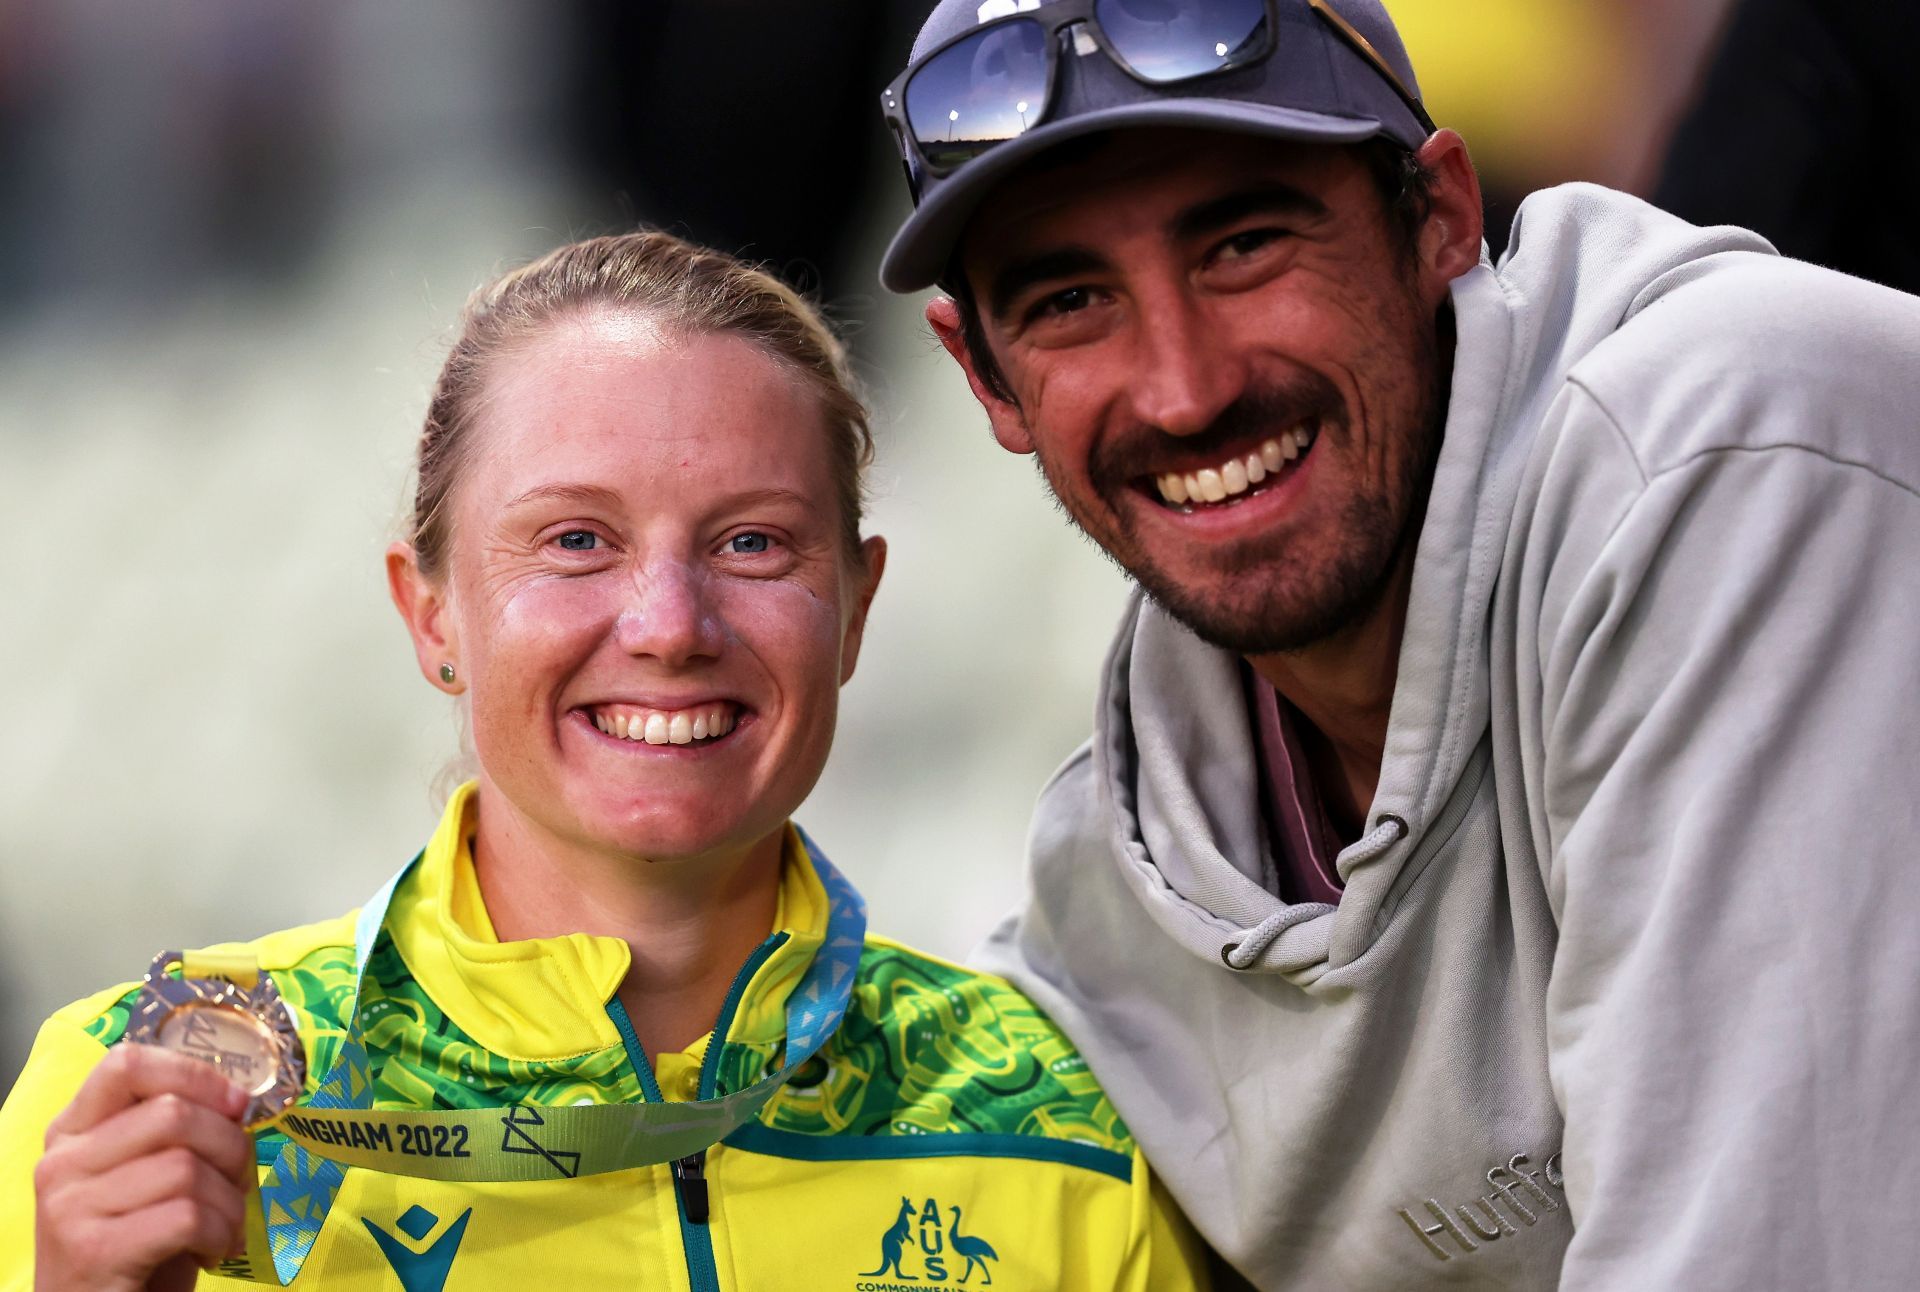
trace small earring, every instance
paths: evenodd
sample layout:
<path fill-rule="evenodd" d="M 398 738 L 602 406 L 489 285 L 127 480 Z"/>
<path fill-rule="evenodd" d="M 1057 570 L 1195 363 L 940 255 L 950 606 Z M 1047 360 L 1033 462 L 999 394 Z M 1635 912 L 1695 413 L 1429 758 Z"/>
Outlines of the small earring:
<path fill-rule="evenodd" d="M 450 663 L 444 663 L 440 666 L 439 674 L 443 682 L 450 685 L 456 680 L 456 672 L 454 666 Z"/>

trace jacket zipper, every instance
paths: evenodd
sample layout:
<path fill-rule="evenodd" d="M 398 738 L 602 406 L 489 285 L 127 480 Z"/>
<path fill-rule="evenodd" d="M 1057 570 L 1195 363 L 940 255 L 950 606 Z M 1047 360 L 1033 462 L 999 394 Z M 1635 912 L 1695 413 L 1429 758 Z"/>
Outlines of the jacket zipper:
<path fill-rule="evenodd" d="M 679 1200 L 683 1239 L 692 1292 L 720 1292 L 709 1224 L 710 1212 L 710 1186 L 704 1175 L 708 1150 L 704 1150 L 675 1162 L 673 1167 Z M 697 1097 L 704 1100 L 718 1096 L 718 1068 L 725 1041 L 750 981 L 773 952 L 786 943 L 789 935 L 783 932 L 773 935 L 752 954 L 735 976 L 721 1010 L 704 1058 Z"/>
<path fill-rule="evenodd" d="M 699 1188 L 693 1195 L 682 1167 L 693 1159 L 680 1159 L 672 1164 L 677 1210 L 680 1223 L 683 1255 L 692 1292 L 719 1292 L 707 1223 L 709 1200 L 704 1173 L 704 1151 L 696 1155 L 701 1168 L 693 1173 Z M 618 1030 L 647 1102 L 664 1102 L 664 1097 L 654 1076 L 650 1061 L 634 1030 L 626 1010 L 616 996 L 608 1001 L 607 1010 Z"/>
<path fill-rule="evenodd" d="M 709 1189 L 704 1174 L 706 1149 L 692 1156 L 674 1161 L 673 1168 L 682 1234 L 683 1250 L 691 1292 L 720 1292 L 709 1224 Z"/>
<path fill-rule="evenodd" d="M 671 1163 L 685 1260 L 691 1292 L 720 1292 L 710 1229 L 711 1196 L 705 1173 L 707 1149 Z M 711 1099 L 717 1092 L 719 1054 L 748 983 L 768 957 L 789 939 L 786 933 L 777 933 L 760 946 L 736 975 L 715 1026 L 703 1066 L 698 1098 Z M 664 1098 L 626 1011 L 616 995 L 606 1004 L 648 1102 L 662 1102 Z"/>
<path fill-rule="evenodd" d="M 691 1156 L 676 1160 L 673 1164 L 673 1172 L 681 1198 L 683 1212 L 691 1224 L 703 1226 L 708 1223 L 709 1205 L 708 1186 L 703 1174 L 707 1151 L 703 1149 Z"/>
<path fill-rule="evenodd" d="M 707 1149 L 674 1163 L 674 1192 L 680 1201 L 680 1249 L 687 1260 L 687 1285 L 694 1292 L 720 1292 L 720 1271 L 714 1268 L 714 1239 L 707 1225 Z"/>

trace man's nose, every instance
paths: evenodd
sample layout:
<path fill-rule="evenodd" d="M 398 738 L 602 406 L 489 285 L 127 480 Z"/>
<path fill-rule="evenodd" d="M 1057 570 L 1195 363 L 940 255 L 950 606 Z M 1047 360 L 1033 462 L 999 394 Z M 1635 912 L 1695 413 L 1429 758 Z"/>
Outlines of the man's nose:
<path fill-rule="evenodd" d="M 1184 292 L 1169 292 L 1154 300 L 1143 302 L 1138 324 L 1140 340 L 1137 366 L 1130 382 L 1132 411 L 1140 421 L 1172 435 L 1191 435 L 1207 430 L 1245 391 L 1245 374 L 1240 358 Z"/>
<path fill-rule="evenodd" d="M 681 560 L 653 560 L 635 569 L 629 601 L 615 622 L 615 643 L 629 655 L 653 659 L 669 667 L 682 667 L 698 659 L 718 657 L 726 635 L 706 574 Z"/>

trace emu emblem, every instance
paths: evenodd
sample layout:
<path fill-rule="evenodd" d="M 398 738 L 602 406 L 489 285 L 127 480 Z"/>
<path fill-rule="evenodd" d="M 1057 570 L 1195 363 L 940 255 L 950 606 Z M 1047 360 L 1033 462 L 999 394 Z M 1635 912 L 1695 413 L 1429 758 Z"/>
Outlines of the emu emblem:
<path fill-rule="evenodd" d="M 992 1285 L 991 1263 L 1000 1259 L 990 1243 L 976 1235 L 962 1232 L 964 1216 L 961 1206 L 942 1207 L 936 1199 L 928 1198 L 918 1206 L 910 1198 L 902 1197 L 892 1224 L 880 1237 L 881 1256 L 878 1268 L 862 1273 L 863 1279 L 888 1276 L 904 1281 L 927 1281 L 938 1284 L 951 1280 L 961 1285 L 970 1285 L 978 1272 L 981 1288 Z"/>

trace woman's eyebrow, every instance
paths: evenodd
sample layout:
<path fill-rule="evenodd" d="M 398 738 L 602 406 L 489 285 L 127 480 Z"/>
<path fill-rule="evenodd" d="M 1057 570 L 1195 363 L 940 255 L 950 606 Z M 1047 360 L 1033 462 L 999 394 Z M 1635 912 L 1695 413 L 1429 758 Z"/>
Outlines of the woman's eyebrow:
<path fill-rule="evenodd" d="M 601 486 L 584 484 L 556 483 L 537 486 L 528 490 L 508 501 L 504 507 L 511 508 L 535 502 L 559 501 L 601 506 L 618 505 L 620 495 L 615 491 Z"/>
<path fill-rule="evenodd" d="M 799 491 L 777 486 L 746 489 L 723 495 L 717 500 L 720 506 L 730 508 L 763 504 L 787 503 L 803 509 L 810 509 L 817 505 Z"/>
<path fill-rule="evenodd" d="M 1193 205 L 1180 212 L 1169 226 L 1170 240 L 1184 242 L 1212 234 L 1252 216 L 1288 216 L 1298 218 L 1319 218 L 1329 213 L 1326 204 L 1308 192 L 1287 183 L 1272 182 L 1234 192 Z"/>
<path fill-rule="evenodd" d="M 508 501 L 504 508 L 513 508 L 534 503 L 557 501 L 609 508 L 618 508 L 623 499 L 619 491 L 603 486 L 573 483 L 554 483 L 533 487 Z M 813 505 L 801 491 L 779 486 L 760 486 L 709 496 L 715 509 L 786 502 L 804 509 Z"/>

